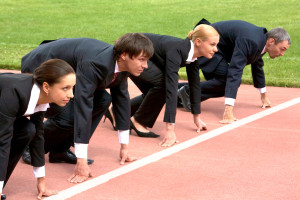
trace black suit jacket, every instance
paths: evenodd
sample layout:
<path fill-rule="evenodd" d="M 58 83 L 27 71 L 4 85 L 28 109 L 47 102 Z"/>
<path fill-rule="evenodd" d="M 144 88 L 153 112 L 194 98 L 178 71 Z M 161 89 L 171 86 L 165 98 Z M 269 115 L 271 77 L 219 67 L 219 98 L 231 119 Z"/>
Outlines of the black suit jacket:
<path fill-rule="evenodd" d="M 23 116 L 27 110 L 33 85 L 33 80 L 32 75 L 16 74 L 5 74 L 0 74 L 0 139 L 0 181 L 4 180 L 6 176 L 7 167 L 9 159 L 11 140 L 13 136 L 13 128 L 16 118 Z M 30 116 L 30 120 L 35 124 L 36 128 L 36 134 L 30 145 L 33 153 L 31 157 L 33 166 L 39 167 L 45 165 L 44 158 L 44 149 L 43 126 L 44 112 L 37 112 Z"/>
<path fill-rule="evenodd" d="M 185 64 L 188 57 L 188 54 L 191 48 L 190 40 L 188 38 L 182 39 L 170 36 L 144 33 L 152 42 L 154 47 L 154 55 L 149 59 L 165 72 L 166 99 L 166 106 L 164 120 L 166 122 L 175 122 L 176 111 L 177 103 L 178 77 L 178 72 L 180 68 L 186 66 L 186 70 L 188 78 L 190 89 L 191 109 L 193 114 L 199 114 L 201 110 L 200 109 L 200 103 L 201 91 L 199 73 L 199 66 L 196 61 L 190 64 Z"/>
<path fill-rule="evenodd" d="M 251 64 L 252 75 L 254 84 L 255 87 L 260 88 L 265 87 L 265 78 L 263 68 L 262 68 L 264 64 L 262 58 L 261 52 L 262 52 L 266 43 L 266 35 L 267 31 L 265 28 L 256 26 L 247 22 L 238 20 L 232 20 L 230 21 L 223 21 L 211 24 L 220 34 L 220 40 L 218 44 L 218 52 L 214 55 L 220 59 L 223 58 L 229 63 L 225 93 L 225 97 L 236 98 L 237 91 L 241 83 L 241 81 L 243 70 L 246 65 Z M 209 66 L 201 68 L 204 73 L 209 73 L 216 69 Z"/>
<path fill-rule="evenodd" d="M 75 104 L 74 111 L 74 138 L 76 143 L 88 143 L 91 136 L 91 126 L 92 120 L 93 102 L 98 100 L 94 98 L 94 92 L 97 90 L 103 90 L 106 88 L 110 88 L 117 126 L 118 130 L 128 130 L 130 117 L 129 108 L 129 101 L 128 86 L 127 82 L 128 72 L 120 72 L 114 82 L 111 85 L 111 80 L 113 79 L 116 62 L 113 57 L 113 50 L 114 46 L 95 39 L 85 38 L 74 38 L 72 39 L 60 39 L 42 44 L 22 58 L 21 71 L 31 73 L 43 62 L 52 58 L 58 58 L 66 61 L 73 67 L 76 72 L 76 84 L 74 94 L 74 100 Z"/>

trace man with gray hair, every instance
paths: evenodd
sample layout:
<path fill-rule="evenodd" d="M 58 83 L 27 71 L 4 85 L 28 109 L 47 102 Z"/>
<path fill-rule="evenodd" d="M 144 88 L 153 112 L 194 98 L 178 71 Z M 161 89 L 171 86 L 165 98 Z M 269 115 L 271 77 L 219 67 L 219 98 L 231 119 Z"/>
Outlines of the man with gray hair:
<path fill-rule="evenodd" d="M 200 84 L 201 86 L 201 102 L 210 98 L 222 97 L 225 96 L 225 108 L 222 123 L 231 123 L 236 120 L 233 114 L 233 109 L 238 89 L 241 83 L 242 74 L 246 65 L 251 64 L 251 68 L 254 86 L 261 93 L 262 108 L 270 107 L 271 105 L 270 101 L 267 95 L 265 84 L 265 77 L 263 69 L 264 63 L 262 57 L 267 51 L 271 59 L 284 55 L 285 51 L 289 48 L 291 41 L 289 34 L 282 28 L 274 28 L 268 32 L 265 28 L 256 26 L 247 22 L 239 20 L 231 20 L 229 21 L 223 21 L 211 24 L 220 34 L 220 40 L 218 44 L 218 52 L 210 59 L 201 58 L 200 67 L 206 80 Z M 187 82 L 179 84 L 178 96 L 185 109 L 189 111 L 191 107 L 189 106 L 195 102 L 190 102 L 189 93 L 189 88 Z M 196 25 L 203 23 L 209 24 L 209 22 L 203 19 Z"/>

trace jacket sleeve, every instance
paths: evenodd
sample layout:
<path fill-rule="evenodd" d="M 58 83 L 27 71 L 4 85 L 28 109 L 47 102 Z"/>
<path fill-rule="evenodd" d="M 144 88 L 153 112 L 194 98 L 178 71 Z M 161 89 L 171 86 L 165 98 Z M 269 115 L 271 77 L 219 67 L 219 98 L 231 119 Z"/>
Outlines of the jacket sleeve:
<path fill-rule="evenodd" d="M 118 130 L 129 130 L 130 124 L 130 99 L 128 91 L 128 84 L 127 79 L 128 75 L 129 74 L 125 73 L 123 79 L 120 84 L 114 87 L 110 88 L 112 98 L 112 102 L 116 120 L 116 125 Z"/>
<path fill-rule="evenodd" d="M 107 71 L 104 67 L 100 69 L 100 66 L 95 66 L 95 64 L 87 61 L 88 62 L 79 63 L 76 69 L 76 82 L 74 96 L 74 139 L 75 143 L 81 143 L 88 144 L 90 139 L 91 133 L 92 116 L 93 108 L 94 93 L 97 87 L 98 83 L 105 79 L 106 75 L 107 75 Z"/>
<path fill-rule="evenodd" d="M 262 57 L 260 57 L 259 60 L 252 64 L 251 65 L 251 69 L 252 73 L 253 83 L 255 88 L 262 88 L 266 86 L 265 83 L 265 76 L 263 68 L 264 64 Z"/>
<path fill-rule="evenodd" d="M 252 41 L 241 38 L 236 40 L 234 49 L 228 70 L 226 86 L 225 91 L 225 97 L 235 99 L 237 94 L 238 89 L 241 83 L 241 82 L 243 71 L 247 63 L 248 56 L 250 56 L 256 53 L 257 52 L 253 52 L 253 50 L 257 49 L 257 45 L 253 42 Z"/>
<path fill-rule="evenodd" d="M 19 107 L 19 103 L 18 99 L 14 90 L 9 90 L 3 89 L 0 94 L 0 148 L 0 181 L 4 181 L 5 180 L 7 168 L 9 160 L 9 155 L 11 146 L 11 142 L 13 135 L 13 126 Z"/>
<path fill-rule="evenodd" d="M 178 72 L 180 68 L 181 59 L 181 55 L 179 53 L 175 52 L 167 52 L 165 77 L 166 97 L 166 105 L 165 109 L 164 122 L 175 123 L 176 112 L 177 104 L 177 98 L 178 82 L 179 78 L 178 76 Z"/>
<path fill-rule="evenodd" d="M 15 120 L 15 117 L 11 117 L 4 114 L 5 113 L 0 112 L 0 123 L 1 127 L 0 132 L 0 181 L 4 181 L 6 176 L 7 166 L 8 166 L 9 156 L 10 150 L 11 140 L 13 136 L 13 124 Z"/>
<path fill-rule="evenodd" d="M 191 110 L 192 114 L 200 114 L 201 112 L 201 104 L 200 106 L 201 98 L 201 88 L 200 84 L 199 67 L 198 61 L 195 61 L 186 66 L 186 70 L 188 79 L 188 82 L 190 90 L 190 94 Z"/>
<path fill-rule="evenodd" d="M 31 162 L 32 166 L 36 167 L 40 167 L 45 165 L 44 152 L 44 129 L 43 122 L 45 114 L 45 112 L 37 112 L 30 116 L 30 121 L 34 123 L 35 125 L 36 133 L 34 137 L 29 146 L 30 150 L 31 158 Z"/>

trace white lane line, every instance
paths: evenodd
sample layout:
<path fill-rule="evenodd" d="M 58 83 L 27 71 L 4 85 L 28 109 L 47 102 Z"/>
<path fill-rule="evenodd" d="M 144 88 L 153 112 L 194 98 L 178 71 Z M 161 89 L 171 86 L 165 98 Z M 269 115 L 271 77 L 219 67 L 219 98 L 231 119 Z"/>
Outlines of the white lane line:
<path fill-rule="evenodd" d="M 44 199 L 51 200 L 60 200 L 69 198 L 87 190 L 107 182 L 112 179 L 125 174 L 154 162 L 195 145 L 202 142 L 222 134 L 231 130 L 249 123 L 256 120 L 294 105 L 300 103 L 300 97 L 281 104 L 250 116 L 239 120 L 235 122 L 216 129 L 181 143 L 177 144 L 174 146 L 163 150 L 146 157 L 124 166 L 107 173 L 71 187 L 65 190 L 61 191 L 56 195 Z"/>

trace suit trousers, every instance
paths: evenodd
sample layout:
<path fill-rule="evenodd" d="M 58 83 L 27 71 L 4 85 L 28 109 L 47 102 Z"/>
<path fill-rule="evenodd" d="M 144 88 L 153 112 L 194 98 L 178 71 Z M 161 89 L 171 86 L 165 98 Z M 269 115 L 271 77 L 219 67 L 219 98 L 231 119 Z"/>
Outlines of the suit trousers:
<path fill-rule="evenodd" d="M 45 145 L 45 153 L 52 152 L 62 152 L 69 149 L 70 147 L 74 145 L 74 115 L 77 113 L 74 113 L 74 101 L 72 100 L 64 107 L 60 107 L 56 105 L 50 105 L 50 109 L 47 110 L 46 115 L 47 119 L 44 123 Z M 92 115 L 92 126 L 90 135 L 92 135 L 97 127 L 106 110 L 109 106 L 111 102 L 111 97 L 109 93 L 105 90 L 96 90 L 94 94 L 93 110 Z"/>
<path fill-rule="evenodd" d="M 9 158 L 9 160 L 6 173 L 6 177 L 4 181 L 4 185 L 6 184 L 10 177 L 17 164 L 26 148 L 32 140 L 34 138 L 36 131 L 35 124 L 28 119 L 27 117 L 20 117 L 15 120 L 13 128 L 13 136 L 11 142 Z"/>
<path fill-rule="evenodd" d="M 140 90 L 143 94 L 135 97 L 130 100 L 131 108 L 131 116 L 134 116 L 135 120 L 144 126 L 152 128 L 158 116 L 164 105 L 166 100 L 165 89 L 165 72 L 163 71 L 151 61 L 148 61 L 148 68 L 143 71 L 140 76 L 136 77 L 132 75 L 129 76 L 130 78 Z"/>
<path fill-rule="evenodd" d="M 225 89 L 229 64 L 226 62 L 224 58 L 220 59 L 222 60 L 211 60 L 209 63 L 209 67 L 211 67 L 215 69 L 211 72 L 207 72 L 203 70 L 202 71 L 203 74 L 206 80 L 207 81 L 200 82 L 201 90 L 201 101 L 204 101 L 210 98 L 214 98 L 221 97 L 225 96 Z M 183 85 L 189 94 L 189 88 L 188 83 L 184 82 L 178 84 L 178 88 L 181 88 Z"/>

